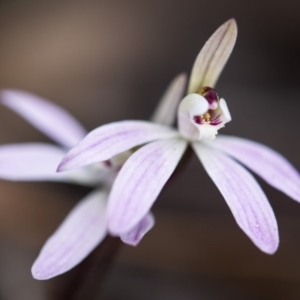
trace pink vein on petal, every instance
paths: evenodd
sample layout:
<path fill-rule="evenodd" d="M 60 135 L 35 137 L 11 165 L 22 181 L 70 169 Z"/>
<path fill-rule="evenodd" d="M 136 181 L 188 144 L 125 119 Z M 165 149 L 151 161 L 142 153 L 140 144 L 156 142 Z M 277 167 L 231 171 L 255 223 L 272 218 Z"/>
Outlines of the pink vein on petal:
<path fill-rule="evenodd" d="M 262 178 L 273 187 L 281 191 L 300 203 L 300 176 L 298 171 L 282 155 L 270 148 L 262 144 L 242 138 L 229 136 L 219 135 L 215 141 L 209 144 L 209 145 L 222 151 L 239 161 L 252 171 Z"/>
<path fill-rule="evenodd" d="M 229 157 L 221 152 L 199 143 L 194 143 L 193 148 L 201 161 L 205 169 L 220 191 L 232 212 L 232 213 L 241 229 L 245 232 L 258 248 L 267 253 L 272 254 L 277 250 L 279 242 L 277 222 L 272 209 L 265 195 L 260 187 L 251 174 L 239 164 Z"/>
<path fill-rule="evenodd" d="M 79 263 L 103 240 L 107 233 L 106 203 L 107 197 L 107 193 L 100 190 L 97 190 L 91 193 L 76 205 L 53 235 L 49 238 L 43 247 L 38 257 L 32 267 L 32 273 L 34 278 L 41 280 L 48 279 L 68 271 Z"/>
<path fill-rule="evenodd" d="M 109 226 L 109 231 L 113 234 L 119 235 L 125 233 L 141 220 L 150 209 L 163 187 L 175 169 L 186 148 L 187 144 L 183 139 L 171 139 L 169 140 L 159 141 L 153 142 L 143 147 L 137 151 L 128 159 L 118 175 L 114 184 L 110 195 L 108 204 Z"/>
<path fill-rule="evenodd" d="M 163 139 L 178 136 L 178 133 L 167 126 L 152 123 L 144 121 L 120 121 L 101 126 L 89 133 L 77 146 L 70 150 L 61 163 L 58 168 L 58 171 L 63 171 L 106 160 L 120 153 L 142 144 L 155 140 Z"/>

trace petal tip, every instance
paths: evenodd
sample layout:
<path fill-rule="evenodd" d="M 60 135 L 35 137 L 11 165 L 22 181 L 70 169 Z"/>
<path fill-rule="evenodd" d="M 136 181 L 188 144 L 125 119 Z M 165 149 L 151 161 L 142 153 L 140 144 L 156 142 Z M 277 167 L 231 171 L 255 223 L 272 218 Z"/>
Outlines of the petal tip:
<path fill-rule="evenodd" d="M 38 264 L 35 264 L 32 266 L 31 273 L 34 279 L 39 280 L 46 280 L 52 277 L 54 277 L 49 274 L 49 272 L 43 268 Z"/>
<path fill-rule="evenodd" d="M 58 166 L 56 170 L 56 172 L 60 173 L 61 172 L 68 171 L 70 168 L 68 164 L 69 160 L 67 156 L 65 156 L 61 161 Z"/>
<path fill-rule="evenodd" d="M 235 18 L 233 17 L 231 18 L 226 22 L 233 25 L 237 27 L 237 23 Z"/>
<path fill-rule="evenodd" d="M 275 254 L 278 249 L 279 245 L 279 240 L 278 231 L 276 230 L 272 233 L 273 232 L 269 232 L 262 240 L 260 236 L 260 238 L 252 239 L 253 241 L 260 250 L 265 253 L 269 255 L 271 255 Z"/>
<path fill-rule="evenodd" d="M 121 236 L 120 238 L 122 242 L 126 244 L 127 245 L 134 247 L 137 247 L 140 241 L 138 240 L 129 240 L 125 238 L 124 238 Z"/>
<path fill-rule="evenodd" d="M 58 173 L 65 171 L 65 168 L 64 159 L 58 166 L 56 170 L 57 174 Z"/>
<path fill-rule="evenodd" d="M 275 241 L 271 244 L 266 245 L 262 248 L 260 249 L 267 254 L 272 255 L 273 255 L 277 252 L 279 245 L 279 241 Z"/>
<path fill-rule="evenodd" d="M 224 27 L 227 26 L 227 30 L 232 30 L 233 32 L 237 32 L 237 23 L 235 18 L 230 18 L 228 21 L 223 24 Z"/>
<path fill-rule="evenodd" d="M 262 249 L 261 249 L 263 252 L 269 255 L 273 255 L 277 252 L 278 248 L 278 245 L 274 247 L 270 247 Z"/>

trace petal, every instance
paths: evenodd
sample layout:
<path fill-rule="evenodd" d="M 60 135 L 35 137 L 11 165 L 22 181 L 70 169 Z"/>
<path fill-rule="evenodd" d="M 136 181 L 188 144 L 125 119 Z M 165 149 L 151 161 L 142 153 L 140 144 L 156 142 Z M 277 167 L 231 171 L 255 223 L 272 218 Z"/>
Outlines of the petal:
<path fill-rule="evenodd" d="M 218 134 L 218 130 L 223 127 L 224 127 L 222 124 L 214 126 L 207 124 L 199 125 L 195 124 L 199 131 L 199 140 L 214 140 L 217 134 Z"/>
<path fill-rule="evenodd" d="M 135 246 L 139 244 L 139 243 L 146 233 L 152 229 L 155 223 L 155 220 L 153 214 L 149 213 L 135 226 L 135 227 L 126 233 L 120 235 L 121 240 L 125 243 L 129 245 Z"/>
<path fill-rule="evenodd" d="M 194 117 L 202 115 L 207 112 L 209 108 L 209 104 L 207 100 L 202 96 L 198 94 L 193 93 L 186 96 L 181 102 L 179 106 L 178 113 L 178 125 L 179 131 L 181 135 L 190 140 L 196 140 L 200 139 L 200 133 L 194 121 Z"/>
<path fill-rule="evenodd" d="M 229 58 L 235 44 L 236 39 L 237 35 L 237 27 L 236 23 L 234 19 L 230 19 L 230 20 L 223 24 L 210 38 L 205 44 L 198 55 L 194 64 L 192 71 L 188 89 L 188 93 L 195 93 L 202 87 L 208 86 L 213 88 L 215 86 L 216 82 L 226 63 Z"/>
<path fill-rule="evenodd" d="M 187 77 L 184 73 L 177 76 L 171 83 L 167 89 L 156 109 L 151 119 L 153 122 L 161 124 L 169 125 L 173 125 L 175 121 L 177 115 L 177 111 L 179 103 L 182 98 L 186 84 Z"/>
<path fill-rule="evenodd" d="M 26 92 L 15 90 L 3 90 L 1 93 L 1 103 L 14 111 L 20 115 L 39 130 L 66 148 L 70 148 L 77 144 L 86 135 L 86 131 L 78 121 L 66 111 L 62 108 L 46 100 Z"/>
<path fill-rule="evenodd" d="M 109 230 L 112 234 L 117 235 L 124 234 L 139 222 L 148 212 L 165 184 L 173 172 L 176 167 L 186 148 L 187 144 L 183 139 L 171 139 L 170 140 L 158 141 L 148 144 L 137 151 L 127 160 L 117 177 L 110 194 L 108 205 L 109 225 Z"/>
<path fill-rule="evenodd" d="M 40 143 L 25 143 L 23 144 L 12 144 L 0 146 L 0 178 L 13 181 L 60 181 L 91 186 L 98 184 L 108 172 L 104 169 L 98 168 L 95 166 L 78 170 L 74 170 L 60 174 L 56 172 L 57 167 L 59 163 L 65 155 L 65 151 L 58 147 L 50 144 Z"/>
<path fill-rule="evenodd" d="M 219 103 L 221 111 L 222 111 L 222 116 L 221 114 L 222 120 L 225 124 L 226 123 L 232 120 L 231 115 L 228 108 L 226 101 L 222 98 L 221 100 L 220 98 L 220 103 Z"/>
<path fill-rule="evenodd" d="M 74 207 L 65 220 L 51 237 L 47 241 L 43 247 L 38 257 L 32 267 L 32 274 L 35 279 L 43 280 L 48 279 L 63 273 L 71 269 L 78 264 L 103 240 L 107 233 L 107 226 L 106 207 L 107 193 L 99 190 L 91 193 Z"/>
<path fill-rule="evenodd" d="M 120 121 L 101 126 L 89 133 L 77 146 L 70 150 L 59 166 L 58 171 L 63 171 L 102 161 L 108 160 L 113 156 L 139 145 L 155 140 L 173 137 L 179 135 L 176 131 L 166 126 L 156 124 L 144 121 Z"/>
<path fill-rule="evenodd" d="M 252 171 L 261 177 L 272 186 L 286 194 L 296 201 L 300 202 L 300 177 L 298 172 L 282 155 L 270 148 L 259 143 L 238 137 L 224 136 L 220 136 L 212 143 L 210 145 L 223 151 L 239 161 Z"/>
<path fill-rule="evenodd" d="M 229 157 L 216 150 L 199 143 L 193 143 L 193 148 L 201 161 L 205 169 L 218 188 L 225 199 L 236 221 L 243 231 L 245 232 L 258 248 L 267 253 L 272 254 L 277 250 L 279 242 L 277 223 L 272 209 L 264 193 L 256 181 L 250 173 L 240 165 Z"/>
<path fill-rule="evenodd" d="M 37 181 L 50 180 L 58 181 L 63 180 L 64 176 L 56 173 L 57 166 L 65 154 L 64 150 L 51 144 L 35 143 L 28 143 L 24 144 L 13 144 L 0 146 L 0 178 L 4 179 L 21 181 L 22 180 L 26 181 L 31 180 Z"/>

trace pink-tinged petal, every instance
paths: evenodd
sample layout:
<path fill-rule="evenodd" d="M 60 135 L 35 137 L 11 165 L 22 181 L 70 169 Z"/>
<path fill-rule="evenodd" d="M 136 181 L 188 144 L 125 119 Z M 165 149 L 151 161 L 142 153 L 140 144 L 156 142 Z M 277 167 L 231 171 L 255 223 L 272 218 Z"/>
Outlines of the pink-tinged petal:
<path fill-rule="evenodd" d="M 176 138 L 172 139 L 153 142 L 137 150 L 126 162 L 118 175 L 111 191 L 108 204 L 109 230 L 112 234 L 117 235 L 123 234 L 131 230 L 148 212 L 165 184 L 175 169 L 187 146 L 187 142 L 182 139 Z"/>
<path fill-rule="evenodd" d="M 177 111 L 179 103 L 182 98 L 187 81 L 187 77 L 184 73 L 177 76 L 171 83 L 167 89 L 156 109 L 151 119 L 153 122 L 161 124 L 169 125 L 173 125 L 175 121 L 177 115 Z"/>
<path fill-rule="evenodd" d="M 66 148 L 70 148 L 76 145 L 79 141 L 83 139 L 87 132 L 78 121 L 65 110 L 62 108 L 46 100 L 27 92 L 15 90 L 2 90 L 0 97 L 0 103 L 8 107 L 20 115 L 39 130 Z"/>
<path fill-rule="evenodd" d="M 99 190 L 91 193 L 76 205 L 53 235 L 49 238 L 43 247 L 38 257 L 32 267 L 32 274 L 35 279 L 45 280 L 66 272 L 74 267 L 78 264 L 103 240 L 107 233 L 107 224 L 106 207 L 107 193 Z"/>
<path fill-rule="evenodd" d="M 121 240 L 125 243 L 132 246 L 137 246 L 147 232 L 149 232 L 153 227 L 155 223 L 155 220 L 153 214 L 149 213 L 132 229 L 126 233 L 120 235 Z"/>
<path fill-rule="evenodd" d="M 4 179 L 20 181 L 25 180 L 25 181 L 32 180 L 36 181 L 51 180 L 58 181 L 63 180 L 64 176 L 56 173 L 57 166 L 65 154 L 64 150 L 51 144 L 35 143 L 28 143 L 24 144 L 12 144 L 0 146 L 0 178 Z"/>
<path fill-rule="evenodd" d="M 190 81 L 188 89 L 188 93 L 193 93 L 197 92 L 200 88 L 208 86 L 209 87 L 214 87 L 226 63 L 229 58 L 235 44 L 237 35 L 237 27 L 236 23 L 234 19 L 230 19 L 230 20 L 223 24 L 209 39 L 201 50 L 197 57 L 192 70 Z"/>
<path fill-rule="evenodd" d="M 269 254 L 273 254 L 277 249 L 279 244 L 279 240 L 277 224 L 273 211 L 264 193 L 256 181 L 250 173 L 239 164 L 226 155 L 219 151 L 199 143 L 193 143 L 193 148 L 201 161 L 205 169 L 218 188 L 225 199 L 236 221 L 241 228 L 249 237 L 259 249 Z"/>
<path fill-rule="evenodd" d="M 221 135 L 214 142 L 210 144 L 212 147 L 216 147 L 239 161 L 262 178 L 273 187 L 281 191 L 300 203 L 300 176 L 298 172 L 282 155 L 270 148 L 262 144 L 249 140 L 237 137 L 225 136 Z"/>
<path fill-rule="evenodd" d="M 60 174 L 56 172 L 57 167 L 59 163 L 65 155 L 65 151 L 58 147 L 50 144 L 40 143 L 25 143 L 23 144 L 11 144 L 0 146 L 0 178 L 13 181 L 58 181 L 84 185 L 91 186 L 97 185 L 107 175 L 107 170 L 97 165 L 89 166 L 85 168 L 77 170 L 73 170 Z"/>
<path fill-rule="evenodd" d="M 98 162 L 107 160 L 116 155 L 139 145 L 155 140 L 163 139 L 178 136 L 177 131 L 173 130 L 169 127 L 144 121 L 120 121 L 101 126 L 91 132 L 75 147 L 69 151 L 59 166 L 57 171 L 63 171 L 76 168 Z"/>

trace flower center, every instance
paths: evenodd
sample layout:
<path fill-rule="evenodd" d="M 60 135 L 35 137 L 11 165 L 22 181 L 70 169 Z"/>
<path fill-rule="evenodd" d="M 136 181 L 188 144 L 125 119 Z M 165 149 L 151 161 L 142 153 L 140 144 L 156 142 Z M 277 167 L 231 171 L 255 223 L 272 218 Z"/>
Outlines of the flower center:
<path fill-rule="evenodd" d="M 231 117 L 225 100 L 219 98 L 215 90 L 209 87 L 204 87 L 195 93 L 188 94 L 181 102 L 178 109 L 178 128 L 181 135 L 188 140 L 213 140 L 218 132 L 218 130 L 231 120 Z"/>
<path fill-rule="evenodd" d="M 211 120 L 210 122 L 211 116 L 209 112 L 208 112 L 203 115 L 198 116 L 194 116 L 193 119 L 195 122 L 195 123 L 199 124 L 203 124 L 206 123 L 210 124 Z"/>

